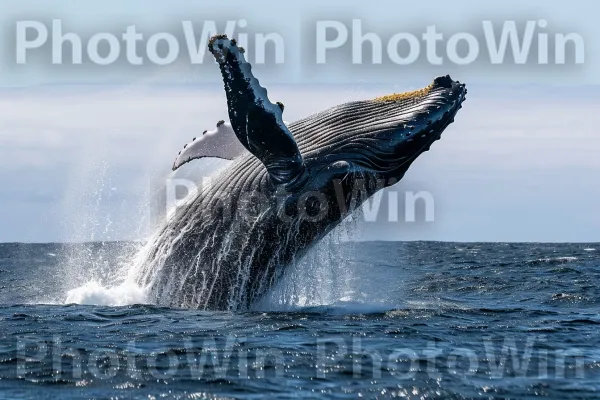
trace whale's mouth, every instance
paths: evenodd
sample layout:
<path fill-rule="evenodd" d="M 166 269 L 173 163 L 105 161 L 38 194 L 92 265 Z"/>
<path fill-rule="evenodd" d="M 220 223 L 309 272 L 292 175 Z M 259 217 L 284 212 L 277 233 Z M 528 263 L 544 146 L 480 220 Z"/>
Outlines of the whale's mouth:
<path fill-rule="evenodd" d="M 387 168 L 380 169 L 379 172 L 384 172 L 394 176 L 404 173 L 415 159 L 424 152 L 429 150 L 431 145 L 436 141 L 440 139 L 443 132 L 454 120 L 456 113 L 462 108 L 462 104 L 466 99 L 467 90 L 465 84 L 452 80 L 449 75 L 437 77 L 432 84 L 425 88 L 417 91 L 405 94 L 400 94 L 401 100 L 390 100 L 374 99 L 378 101 L 415 101 L 415 107 L 408 107 L 401 112 L 411 114 L 413 123 L 409 126 L 402 126 L 402 130 L 392 133 L 400 136 L 400 140 L 395 147 L 395 154 L 399 156 L 396 160 L 389 160 Z"/>
<path fill-rule="evenodd" d="M 324 132 L 322 136 L 328 138 L 320 142 L 320 149 L 314 151 L 315 156 L 322 157 L 322 152 L 327 151 L 325 158 L 331 163 L 346 161 L 366 172 L 374 173 L 391 177 L 400 177 L 418 156 L 429 149 L 432 143 L 440 139 L 443 132 L 453 120 L 466 98 L 467 90 L 464 84 L 453 80 L 448 75 L 435 78 L 431 84 L 421 89 L 409 92 L 388 95 L 365 101 L 352 102 L 336 107 L 335 112 L 324 113 L 321 119 Z M 309 151 L 306 156 L 310 157 L 313 153 Z"/>

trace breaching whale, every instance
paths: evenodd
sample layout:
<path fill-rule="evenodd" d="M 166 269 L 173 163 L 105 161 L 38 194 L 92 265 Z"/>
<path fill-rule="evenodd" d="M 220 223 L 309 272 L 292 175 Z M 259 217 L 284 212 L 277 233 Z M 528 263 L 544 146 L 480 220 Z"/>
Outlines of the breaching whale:
<path fill-rule="evenodd" d="M 230 129 L 245 150 L 190 201 L 178 208 L 148 245 L 138 283 L 147 288 L 151 300 L 162 305 L 217 310 L 246 310 L 276 283 L 287 267 L 295 262 L 364 201 L 378 191 L 399 181 L 417 157 L 428 150 L 454 118 L 466 96 L 465 85 L 446 76 L 437 77 L 426 88 L 406 93 L 388 95 L 370 100 L 348 102 L 286 125 L 282 118 L 283 104 L 271 102 L 244 57 L 242 48 L 223 34 L 209 40 L 209 49 L 220 67 L 227 99 Z M 185 160 L 204 156 L 191 152 L 173 165 Z"/>

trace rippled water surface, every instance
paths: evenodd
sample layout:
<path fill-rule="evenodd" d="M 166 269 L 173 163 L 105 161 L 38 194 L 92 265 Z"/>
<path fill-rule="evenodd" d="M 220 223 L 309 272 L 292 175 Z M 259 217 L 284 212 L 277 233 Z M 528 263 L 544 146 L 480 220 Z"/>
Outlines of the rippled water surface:
<path fill-rule="evenodd" d="M 142 297 L 133 289 L 109 290 L 123 264 L 135 251 L 135 245 L 124 243 L 61 245 L 0 244 L 0 398 L 265 398 L 357 398 L 531 398 L 543 395 L 558 398 L 600 398 L 600 244 L 491 244 L 363 242 L 342 244 L 322 257 L 310 257 L 250 313 L 203 312 L 137 304 Z M 104 305 L 68 304 L 67 297 L 88 304 Z M 85 288 L 74 296 L 70 289 Z"/>

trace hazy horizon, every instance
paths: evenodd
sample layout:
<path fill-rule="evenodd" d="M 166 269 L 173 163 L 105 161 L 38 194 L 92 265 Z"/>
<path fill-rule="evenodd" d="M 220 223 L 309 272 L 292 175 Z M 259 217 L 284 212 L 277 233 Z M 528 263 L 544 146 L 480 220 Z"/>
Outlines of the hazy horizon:
<path fill-rule="evenodd" d="M 170 165 L 179 150 L 193 137 L 227 117 L 224 94 L 216 84 L 214 89 L 137 87 L 127 90 L 99 87 L 77 91 L 53 89 L 41 93 L 33 89 L 20 89 L 17 96 L 0 96 L 0 137 L 1 219 L 9 222 L 0 226 L 0 242 L 36 242 L 144 239 L 152 230 L 152 220 L 160 215 L 161 186 L 170 175 Z M 600 190 L 594 183 L 600 170 L 600 139 L 594 134 L 600 118 L 597 112 L 598 102 L 567 88 L 552 88 L 491 93 L 483 87 L 471 88 L 463 110 L 439 141 L 413 165 L 402 182 L 395 187 L 399 193 L 429 191 L 435 199 L 435 221 L 425 223 L 422 211 L 417 211 L 417 222 L 370 222 L 356 226 L 356 239 L 472 241 L 599 242 L 600 213 L 596 206 Z M 290 121 L 345 101 L 369 98 L 386 93 L 381 86 L 371 89 L 363 85 L 317 91 L 312 88 L 268 85 L 271 99 L 286 103 L 285 118 Z M 197 177 L 226 163 L 200 159 L 184 167 L 175 177 Z M 406 89 L 394 85 L 393 90 Z"/>
<path fill-rule="evenodd" d="M 173 159 L 185 143 L 228 116 L 219 70 L 210 59 L 194 65 L 193 54 L 186 52 L 185 26 L 194 28 L 200 41 L 202 29 L 214 23 L 219 31 L 234 22 L 237 34 L 273 33 L 281 39 L 280 53 L 266 53 L 266 64 L 255 64 L 253 69 L 273 100 L 286 104 L 284 118 L 290 122 L 338 103 L 427 86 L 435 76 L 448 74 L 468 85 L 469 94 L 463 110 L 430 151 L 419 158 L 396 189 L 399 193 L 429 191 L 435 200 L 435 220 L 415 223 L 375 222 L 356 225 L 355 239 L 475 241 L 600 242 L 600 212 L 597 207 L 600 142 L 596 131 L 600 121 L 600 41 L 600 26 L 596 22 L 597 3 L 580 0 L 567 7 L 560 1 L 510 1 L 491 4 L 456 1 L 451 8 L 442 0 L 403 7 L 396 1 L 382 1 L 377 8 L 364 3 L 306 1 L 301 3 L 260 1 L 250 4 L 234 0 L 226 10 L 214 3 L 137 1 L 82 4 L 61 0 L 51 3 L 29 0 L 16 3 L 2 0 L 4 35 L 0 43 L 0 242 L 33 242 L 146 239 L 165 206 L 161 202 Z M 167 33 L 179 40 L 180 56 L 166 66 L 151 64 L 147 45 L 135 49 L 145 56 L 145 65 L 133 65 L 123 44 L 113 65 L 94 64 L 87 45 L 96 34 L 108 33 L 118 38 L 133 25 L 147 42 L 152 34 Z M 526 29 L 531 29 L 532 46 L 522 64 L 511 47 L 505 62 L 495 65 L 485 29 L 486 20 L 498 31 L 512 21 L 524 39 Z M 436 49 L 444 61 L 435 66 L 421 41 L 418 60 L 402 65 L 389 54 L 396 34 L 419 39 L 432 26 L 445 37 Z M 348 30 L 347 43 L 326 53 L 327 61 L 319 65 L 318 25 L 323 23 Z M 193 178 L 224 164 L 203 160 L 185 166 L 178 175 Z M 82 41 L 82 64 L 72 63 L 78 57 L 71 42 L 54 44 L 54 21 L 71 40 Z M 19 38 L 18 23 L 48 30 L 46 42 L 38 48 L 33 34 Z M 565 49 L 566 64 L 559 64 L 558 37 L 576 38 Z M 464 44 L 476 40 L 480 56 L 471 62 L 457 63 L 450 59 L 464 59 L 473 47 Z M 372 39 L 381 43 L 382 62 L 378 64 Z M 451 47 L 451 38 L 462 38 L 462 46 Z M 406 56 L 408 42 L 395 48 Z M 360 64 L 354 62 L 356 48 L 361 50 Z M 18 44 L 26 42 L 33 47 L 24 52 Z M 355 21 L 360 24 L 360 34 L 354 35 Z M 355 37 L 368 43 L 355 47 Z M 247 57 L 257 56 L 250 45 Z M 387 12 L 401 6 L 403 13 Z M 333 34 L 320 39 L 331 42 Z"/>

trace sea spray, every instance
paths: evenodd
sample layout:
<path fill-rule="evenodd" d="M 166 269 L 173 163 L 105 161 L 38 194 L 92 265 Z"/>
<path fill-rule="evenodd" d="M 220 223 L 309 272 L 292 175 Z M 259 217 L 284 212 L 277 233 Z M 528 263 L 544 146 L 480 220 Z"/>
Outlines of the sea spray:
<path fill-rule="evenodd" d="M 64 235 L 64 241 L 84 244 L 76 246 L 65 245 L 61 268 L 56 272 L 62 276 L 60 280 L 64 297 L 57 302 L 104 305 L 121 305 L 147 302 L 144 288 L 137 284 L 140 275 L 145 271 L 144 256 L 151 248 L 151 244 L 164 225 L 166 215 L 164 194 L 166 190 L 164 177 L 159 179 L 157 173 L 148 173 L 136 183 L 138 198 L 132 209 L 137 210 L 126 218 L 115 218 L 109 205 L 115 202 L 118 193 L 113 182 L 118 173 L 94 153 L 77 161 L 79 167 L 75 175 L 70 179 L 71 185 L 67 190 L 62 203 Z M 209 162 L 200 161 L 189 166 L 177 175 L 190 179 L 216 173 L 227 163 L 213 161 Z M 139 241 L 121 242 L 106 242 L 114 237 L 119 237 L 123 226 L 127 227 Z M 101 142 L 97 147 L 104 148 Z"/>
<path fill-rule="evenodd" d="M 65 304 L 77 304 L 117 306 L 131 304 L 146 303 L 142 288 L 138 287 L 135 282 L 127 278 L 131 262 L 141 245 L 135 242 L 97 242 L 65 246 L 73 248 L 66 252 L 74 257 L 66 260 L 63 269 L 79 272 L 70 276 L 68 281 L 63 282 L 65 295 L 61 301 Z"/>
<path fill-rule="evenodd" d="M 256 304 L 253 308 L 257 310 L 276 311 L 286 311 L 309 307 L 327 306 L 344 302 L 351 302 L 360 303 L 364 301 L 363 295 L 357 288 L 353 271 L 349 268 L 342 250 L 341 243 L 348 240 L 358 227 L 357 222 L 360 210 L 355 210 L 352 214 L 318 243 L 299 261 L 290 266 L 280 282 Z"/>

